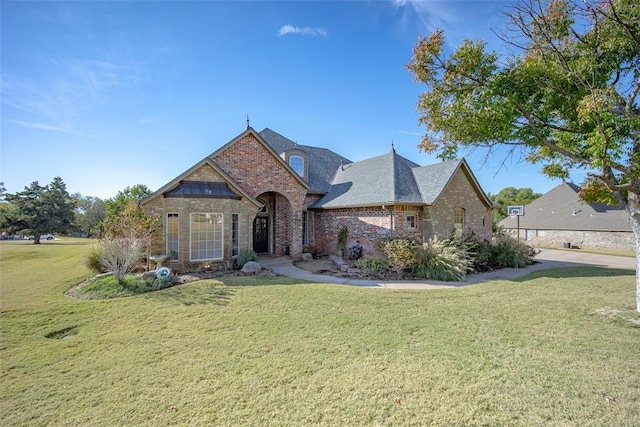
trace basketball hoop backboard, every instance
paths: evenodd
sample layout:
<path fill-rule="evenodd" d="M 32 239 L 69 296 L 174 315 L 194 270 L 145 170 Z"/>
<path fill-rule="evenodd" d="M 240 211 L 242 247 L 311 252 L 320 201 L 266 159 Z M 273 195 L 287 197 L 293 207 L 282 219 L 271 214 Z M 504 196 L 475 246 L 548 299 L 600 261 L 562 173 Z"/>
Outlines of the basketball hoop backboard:
<path fill-rule="evenodd" d="M 524 214 L 524 206 L 508 206 L 507 213 L 510 217 L 523 216 Z"/>

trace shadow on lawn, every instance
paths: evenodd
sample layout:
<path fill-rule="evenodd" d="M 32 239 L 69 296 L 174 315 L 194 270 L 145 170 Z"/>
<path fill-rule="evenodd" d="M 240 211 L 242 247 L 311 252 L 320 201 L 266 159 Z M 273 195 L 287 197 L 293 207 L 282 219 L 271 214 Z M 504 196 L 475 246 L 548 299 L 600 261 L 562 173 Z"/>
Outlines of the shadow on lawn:
<path fill-rule="evenodd" d="M 302 281 L 281 276 L 259 276 L 220 277 L 213 279 L 204 279 L 184 284 L 180 284 L 164 290 L 147 294 L 147 298 L 181 304 L 186 306 L 195 305 L 213 305 L 224 306 L 229 304 L 230 300 L 236 292 L 234 288 L 243 287 L 260 287 L 277 285 L 282 286 L 300 285 L 307 283 Z"/>
<path fill-rule="evenodd" d="M 235 292 L 233 289 L 221 286 L 215 283 L 208 281 L 201 281 L 188 284 L 175 286 L 164 291 L 156 292 L 151 292 L 146 297 L 158 301 L 164 301 L 188 306 L 195 305 L 212 305 L 223 306 L 228 305 Z"/>

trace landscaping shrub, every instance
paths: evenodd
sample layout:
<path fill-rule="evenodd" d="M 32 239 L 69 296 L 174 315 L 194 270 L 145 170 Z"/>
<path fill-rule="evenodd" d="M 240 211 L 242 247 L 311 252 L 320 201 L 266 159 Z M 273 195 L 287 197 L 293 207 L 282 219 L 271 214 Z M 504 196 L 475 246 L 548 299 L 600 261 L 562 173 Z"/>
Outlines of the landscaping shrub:
<path fill-rule="evenodd" d="M 501 233 L 496 233 L 493 243 L 478 240 L 473 236 L 468 237 L 458 243 L 458 245 L 466 249 L 472 262 L 468 271 L 469 272 L 479 273 L 504 268 L 520 268 L 533 263 L 533 259 L 535 255 L 535 250 L 529 246 L 507 234 Z"/>
<path fill-rule="evenodd" d="M 125 285 L 125 288 L 129 290 L 134 294 L 138 294 L 143 293 L 164 289 L 173 286 L 173 281 L 169 276 L 164 278 L 156 278 L 144 280 L 133 280 Z M 139 276 L 129 276 L 135 278 L 142 278 Z"/>
<path fill-rule="evenodd" d="M 468 269 L 467 273 L 478 273 L 490 271 L 500 267 L 496 266 L 495 258 L 496 249 L 491 242 L 484 240 L 480 241 L 473 235 L 458 241 L 456 241 L 457 245 L 465 249 L 471 262 Z"/>
<path fill-rule="evenodd" d="M 257 254 L 252 250 L 242 249 L 240 251 L 236 261 L 237 267 L 241 269 L 246 263 L 252 261 L 256 261 L 257 259 Z"/>
<path fill-rule="evenodd" d="M 383 260 L 379 258 L 359 258 L 355 263 L 356 268 L 359 268 L 364 276 L 371 277 L 382 278 L 389 269 L 389 265 Z"/>
<path fill-rule="evenodd" d="M 459 281 L 463 280 L 471 264 L 471 261 L 468 253 L 462 245 L 457 245 L 452 240 L 432 238 L 421 248 L 417 252 L 416 262 L 412 270 L 413 274 L 421 278 L 448 281 Z"/>
<path fill-rule="evenodd" d="M 407 238 L 384 238 L 376 241 L 377 249 L 386 257 L 388 262 L 397 273 L 402 273 L 405 269 L 410 268 L 414 265 L 416 259 L 416 255 L 419 249 L 415 241 Z"/>
<path fill-rule="evenodd" d="M 343 226 L 339 231 L 337 237 L 337 248 L 339 252 L 340 256 L 344 256 L 345 251 L 348 238 L 348 230 L 346 226 Z"/>
<path fill-rule="evenodd" d="M 79 292 L 90 298 L 101 299 L 114 298 L 135 295 L 158 290 L 167 288 L 173 285 L 171 278 L 153 278 L 144 280 L 141 275 L 126 275 L 122 281 L 118 281 L 113 275 L 109 275 L 94 279 L 89 283 L 81 288 Z"/>

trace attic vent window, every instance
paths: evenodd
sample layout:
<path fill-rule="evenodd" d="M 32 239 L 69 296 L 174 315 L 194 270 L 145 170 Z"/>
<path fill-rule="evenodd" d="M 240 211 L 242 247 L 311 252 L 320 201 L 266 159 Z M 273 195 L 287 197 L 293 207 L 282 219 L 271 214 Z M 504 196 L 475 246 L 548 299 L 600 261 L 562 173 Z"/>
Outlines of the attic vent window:
<path fill-rule="evenodd" d="M 304 177 L 304 160 L 302 157 L 298 156 L 291 156 L 289 159 L 289 164 L 296 173 L 302 177 Z"/>

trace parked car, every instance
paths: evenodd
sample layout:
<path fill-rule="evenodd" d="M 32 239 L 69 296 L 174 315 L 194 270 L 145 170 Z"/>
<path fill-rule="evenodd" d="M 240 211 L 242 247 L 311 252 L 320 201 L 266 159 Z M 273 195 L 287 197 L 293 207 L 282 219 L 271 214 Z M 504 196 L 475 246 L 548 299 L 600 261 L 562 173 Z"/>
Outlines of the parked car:
<path fill-rule="evenodd" d="M 40 240 L 54 240 L 55 238 L 55 236 L 51 234 L 44 234 L 40 236 Z"/>

